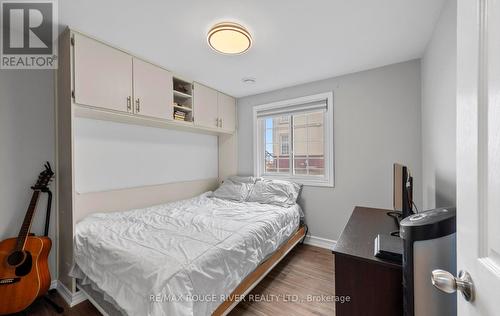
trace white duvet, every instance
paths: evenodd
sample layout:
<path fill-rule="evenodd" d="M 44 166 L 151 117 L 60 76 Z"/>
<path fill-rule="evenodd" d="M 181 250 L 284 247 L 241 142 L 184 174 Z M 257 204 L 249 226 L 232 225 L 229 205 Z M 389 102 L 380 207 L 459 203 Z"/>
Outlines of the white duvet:
<path fill-rule="evenodd" d="M 210 315 L 241 281 L 295 232 L 299 225 L 301 211 L 298 205 L 287 208 L 271 205 L 246 202 L 235 202 L 209 197 L 212 193 L 208 192 L 192 199 L 136 210 L 108 213 L 98 213 L 88 216 L 76 225 L 74 248 L 75 268 L 72 276 L 82 276 L 81 271 L 125 312 L 130 315 Z"/>

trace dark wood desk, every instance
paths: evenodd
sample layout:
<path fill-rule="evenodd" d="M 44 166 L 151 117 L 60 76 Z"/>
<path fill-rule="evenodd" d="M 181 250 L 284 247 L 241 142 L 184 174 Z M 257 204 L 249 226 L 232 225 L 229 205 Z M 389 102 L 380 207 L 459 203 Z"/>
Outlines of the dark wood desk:
<path fill-rule="evenodd" d="M 398 229 L 397 225 L 394 219 L 386 215 L 389 210 L 362 207 L 355 208 L 333 251 L 335 255 L 335 295 L 340 296 L 350 296 L 350 302 L 336 303 L 336 316 L 375 315 L 403 315 L 402 264 L 382 260 L 374 256 L 374 240 L 377 234 L 387 234 Z"/>

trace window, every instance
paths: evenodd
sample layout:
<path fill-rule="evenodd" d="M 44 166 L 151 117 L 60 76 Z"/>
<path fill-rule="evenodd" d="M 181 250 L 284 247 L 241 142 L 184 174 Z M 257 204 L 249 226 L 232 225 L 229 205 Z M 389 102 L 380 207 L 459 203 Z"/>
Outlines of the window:
<path fill-rule="evenodd" d="M 263 131 L 264 129 L 264 134 L 265 154 L 264 152 L 265 168 L 264 173 L 275 174 L 282 173 L 286 174 L 290 172 L 289 140 L 290 123 L 281 117 L 273 117 L 264 119 L 261 124 L 264 124 Z"/>
<path fill-rule="evenodd" d="M 290 117 L 288 116 L 284 116 L 280 117 L 280 122 L 283 123 L 288 123 L 290 119 Z"/>
<path fill-rule="evenodd" d="M 281 155 L 289 155 L 289 135 L 281 135 L 280 147 L 281 149 Z"/>
<path fill-rule="evenodd" d="M 287 179 L 306 185 L 327 186 L 333 187 L 333 93 L 325 93 L 316 95 L 273 103 L 254 107 L 254 167 L 255 175 L 272 178 Z"/>

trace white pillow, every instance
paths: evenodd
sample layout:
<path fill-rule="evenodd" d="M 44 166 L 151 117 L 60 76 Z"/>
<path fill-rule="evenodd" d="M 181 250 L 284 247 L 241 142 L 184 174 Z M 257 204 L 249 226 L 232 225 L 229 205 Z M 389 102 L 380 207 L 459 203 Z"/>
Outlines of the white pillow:
<path fill-rule="evenodd" d="M 248 197 L 247 202 L 256 202 L 264 204 L 271 204 L 284 207 L 288 207 L 295 204 L 299 195 L 301 187 L 300 185 L 289 181 L 281 180 L 262 180 L 256 182 L 253 188 Z"/>
<path fill-rule="evenodd" d="M 220 185 L 218 189 L 213 192 L 213 196 L 218 198 L 239 201 L 241 202 L 246 200 L 252 189 L 254 185 L 254 180 L 247 179 L 243 179 L 243 177 L 234 177 L 226 180 Z"/>
<path fill-rule="evenodd" d="M 232 181 L 232 182 L 239 183 L 245 183 L 256 184 L 254 183 L 262 178 L 257 177 L 247 176 L 232 176 L 228 179 Z"/>

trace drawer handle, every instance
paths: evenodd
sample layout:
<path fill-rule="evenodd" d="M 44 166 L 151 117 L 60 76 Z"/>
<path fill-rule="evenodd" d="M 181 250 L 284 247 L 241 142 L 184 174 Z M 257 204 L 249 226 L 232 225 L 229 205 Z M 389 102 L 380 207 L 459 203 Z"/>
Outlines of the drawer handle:
<path fill-rule="evenodd" d="M 139 113 L 140 111 L 140 98 L 137 98 L 136 103 L 135 101 L 136 105 L 136 112 Z"/>
<path fill-rule="evenodd" d="M 127 99 L 127 112 L 130 112 L 132 110 L 131 103 L 131 96 L 128 96 Z"/>

